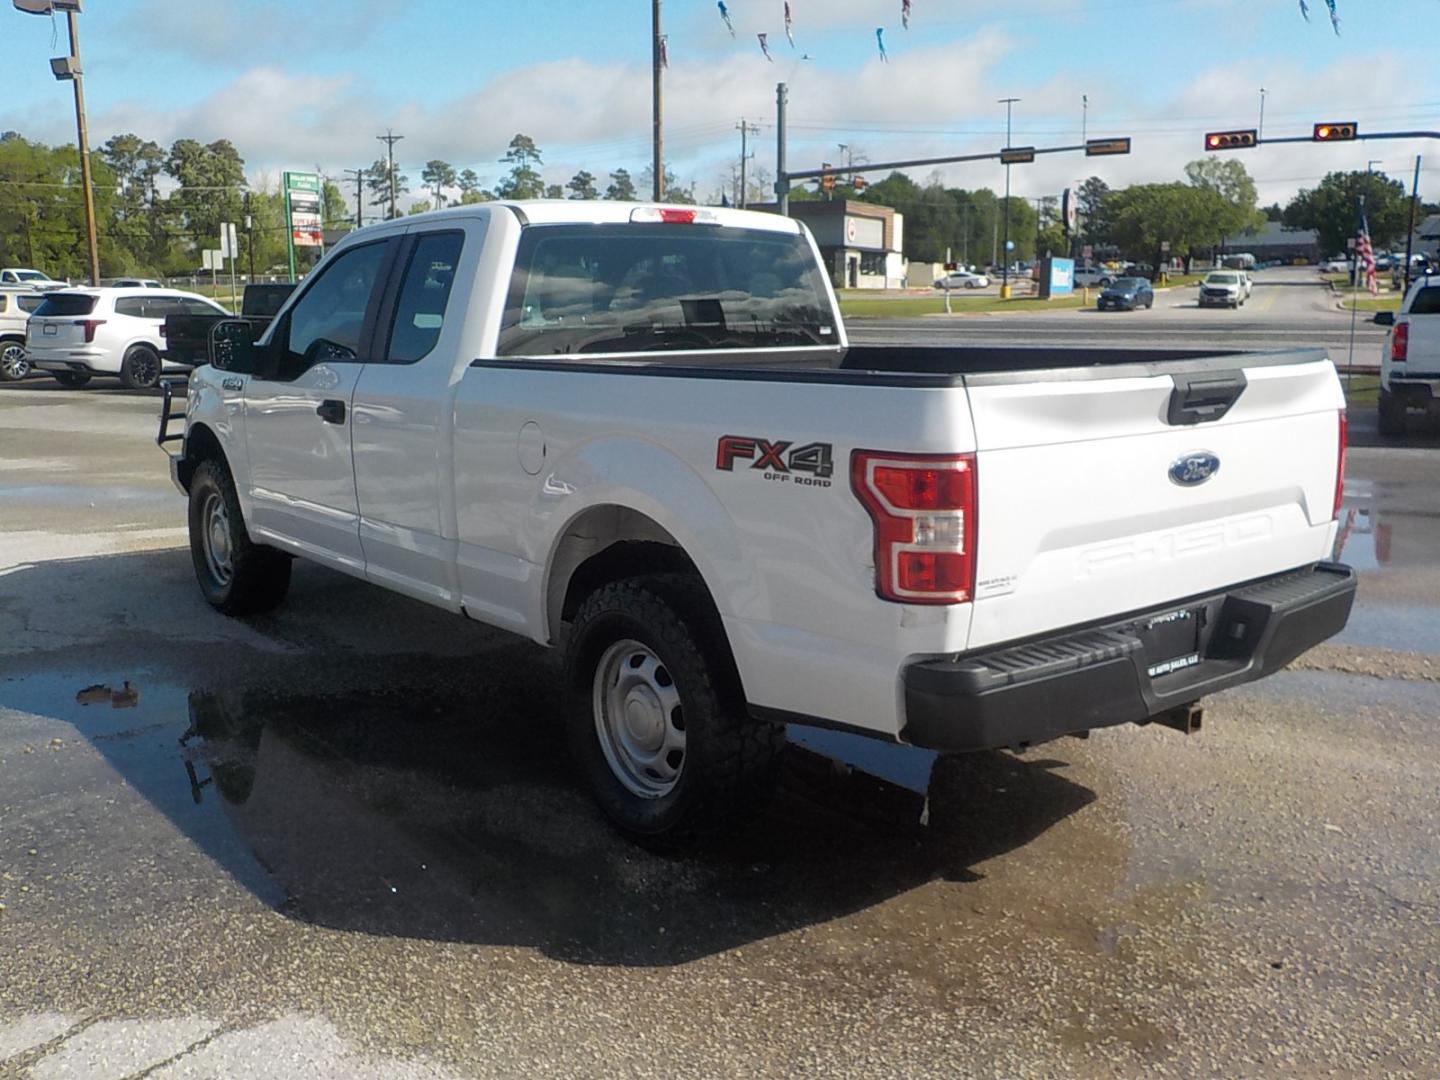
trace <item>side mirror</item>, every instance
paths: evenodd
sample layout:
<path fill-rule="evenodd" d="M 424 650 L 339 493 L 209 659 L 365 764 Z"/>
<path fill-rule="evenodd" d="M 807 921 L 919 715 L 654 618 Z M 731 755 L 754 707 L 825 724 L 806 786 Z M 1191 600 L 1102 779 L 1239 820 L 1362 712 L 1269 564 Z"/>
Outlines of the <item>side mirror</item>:
<path fill-rule="evenodd" d="M 1373 320 L 1375 324 L 1383 326 L 1394 326 L 1396 321 L 1395 312 L 1389 311 L 1379 311 L 1375 315 Z"/>
<path fill-rule="evenodd" d="M 218 369 L 239 374 L 252 374 L 256 372 L 255 327 L 247 319 L 220 319 L 210 328 L 208 355 L 209 363 Z"/>

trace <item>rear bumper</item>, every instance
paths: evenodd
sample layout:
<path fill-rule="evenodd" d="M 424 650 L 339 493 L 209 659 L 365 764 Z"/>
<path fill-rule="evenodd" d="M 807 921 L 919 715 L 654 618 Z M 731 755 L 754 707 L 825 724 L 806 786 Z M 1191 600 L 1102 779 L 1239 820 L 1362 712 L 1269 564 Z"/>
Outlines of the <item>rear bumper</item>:
<path fill-rule="evenodd" d="M 1215 594 L 1199 597 L 1090 628 L 1057 634 L 1041 640 L 957 658 L 922 661 L 904 669 L 902 676 L 906 716 L 901 738 L 914 745 L 944 751 L 965 751 L 1033 745 L 1066 735 L 1128 722 L 1143 723 L 1220 690 L 1262 678 L 1282 668 L 1306 650 L 1338 633 L 1348 621 L 1356 586 L 1354 571 L 1340 564 L 1321 564 Z M 1182 609 L 1198 620 L 1198 652 L 1174 670 L 1163 673 L 1156 668 L 1175 657 L 1148 655 L 1141 628 Z"/>

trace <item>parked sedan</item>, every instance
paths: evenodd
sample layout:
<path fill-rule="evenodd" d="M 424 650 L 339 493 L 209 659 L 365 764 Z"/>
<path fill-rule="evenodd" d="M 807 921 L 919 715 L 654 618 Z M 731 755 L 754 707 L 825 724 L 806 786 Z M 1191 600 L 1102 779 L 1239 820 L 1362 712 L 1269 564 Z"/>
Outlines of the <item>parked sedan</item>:
<path fill-rule="evenodd" d="M 986 275 L 963 271 L 954 271 L 935 281 L 934 287 L 943 290 L 949 290 L 963 288 L 976 289 L 988 287 L 991 281 Z"/>
<path fill-rule="evenodd" d="M 1140 277 L 1125 277 L 1117 280 L 1103 290 L 1100 295 L 1097 304 L 1098 310 L 1133 310 L 1143 307 L 1147 309 L 1153 308 L 1154 294 L 1150 282 Z"/>
<path fill-rule="evenodd" d="M 164 371 L 188 371 L 188 367 L 163 360 L 165 318 L 172 314 L 228 314 L 223 307 L 201 296 L 173 290 L 145 288 L 77 288 L 46 294 L 39 308 L 31 316 L 26 329 L 26 352 L 35 369 L 50 373 L 61 385 L 73 388 L 84 386 L 96 375 L 118 377 L 125 386 L 133 389 L 155 387 Z"/>

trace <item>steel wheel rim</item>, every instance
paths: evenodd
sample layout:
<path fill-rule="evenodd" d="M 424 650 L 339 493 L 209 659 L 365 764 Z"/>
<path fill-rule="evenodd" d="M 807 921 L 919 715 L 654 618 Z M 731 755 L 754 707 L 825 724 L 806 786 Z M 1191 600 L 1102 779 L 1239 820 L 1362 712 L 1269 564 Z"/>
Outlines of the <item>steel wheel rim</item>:
<path fill-rule="evenodd" d="M 158 379 L 160 363 L 157 357 L 153 353 L 143 350 L 136 353 L 132 365 L 136 383 L 147 386 L 153 385 Z"/>
<path fill-rule="evenodd" d="M 215 582 L 223 587 L 229 583 L 233 574 L 232 551 L 228 510 L 219 492 L 211 492 L 207 497 L 201 512 L 201 541 L 208 569 Z"/>
<path fill-rule="evenodd" d="M 629 792 L 644 799 L 660 799 L 674 790 L 682 775 L 686 753 L 685 724 L 680 694 L 667 668 L 650 648 L 632 639 L 622 639 L 607 647 L 596 668 L 592 694 L 592 708 L 598 741 L 610 770 Z"/>
<path fill-rule="evenodd" d="M 12 343 L 0 348 L 0 370 L 8 377 L 12 379 L 22 378 L 29 373 L 30 365 L 26 358 L 24 346 Z"/>

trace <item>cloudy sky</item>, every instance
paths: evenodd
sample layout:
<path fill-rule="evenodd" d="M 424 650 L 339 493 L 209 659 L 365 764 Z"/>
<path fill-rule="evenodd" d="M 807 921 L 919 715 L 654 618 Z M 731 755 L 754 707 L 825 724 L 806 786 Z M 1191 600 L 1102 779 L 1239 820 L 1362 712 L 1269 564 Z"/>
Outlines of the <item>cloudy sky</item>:
<path fill-rule="evenodd" d="M 670 64 L 666 77 L 667 162 L 703 196 L 717 189 L 739 154 L 739 119 L 760 124 L 755 163 L 773 171 L 775 83 L 790 84 L 791 168 L 838 160 L 842 142 L 872 161 L 994 151 L 1004 143 L 1004 110 L 995 99 L 1016 96 L 1012 145 L 1061 146 L 1080 140 L 1083 94 L 1089 98 L 1088 134 L 1133 136 L 1133 156 L 1090 160 L 1062 154 L 1013 171 L 1017 194 L 1049 195 L 1093 172 L 1113 184 L 1177 178 L 1184 163 L 1199 156 L 1206 129 L 1256 126 L 1264 86 L 1266 134 L 1302 134 L 1318 120 L 1358 120 L 1363 131 L 1440 128 L 1440 68 L 1434 47 L 1438 0 L 1337 0 L 1342 32 L 1334 35 L 1323 0 L 1309 0 L 1311 22 L 1302 19 L 1297 0 L 914 0 L 910 30 L 900 27 L 901 0 L 792 0 L 796 49 L 784 39 L 783 0 L 727 0 L 736 34 L 728 32 L 712 0 L 663 0 Z M 476 171 L 488 186 L 504 171 L 497 160 L 516 131 L 530 134 L 543 150 L 547 180 L 562 183 L 582 167 L 600 176 L 622 165 L 637 173 L 649 159 L 649 3 L 644 0 L 291 0 L 87 0 L 81 28 L 92 144 L 126 130 L 166 144 L 180 137 L 233 140 L 256 182 L 272 181 L 280 169 L 321 167 L 330 174 L 368 164 L 384 149 L 374 137 L 389 128 L 405 136 L 396 151 L 417 189 L 421 164 L 437 157 Z M 0 126 L 45 141 L 74 141 L 69 90 L 51 78 L 46 60 L 64 52 L 64 26 L 0 5 L 6 71 Z M 1408 179 L 1416 152 L 1433 154 L 1420 189 L 1433 199 L 1440 184 L 1440 148 L 1431 143 L 1373 142 L 1347 145 L 1263 147 L 1243 154 L 1266 203 L 1312 185 L 1330 169 L 1374 167 Z M 942 169 L 946 182 L 968 187 L 1003 185 L 1000 167 L 987 163 Z M 874 31 L 883 25 L 890 62 L 878 57 Z M 761 55 L 756 33 L 768 33 L 773 62 Z"/>

